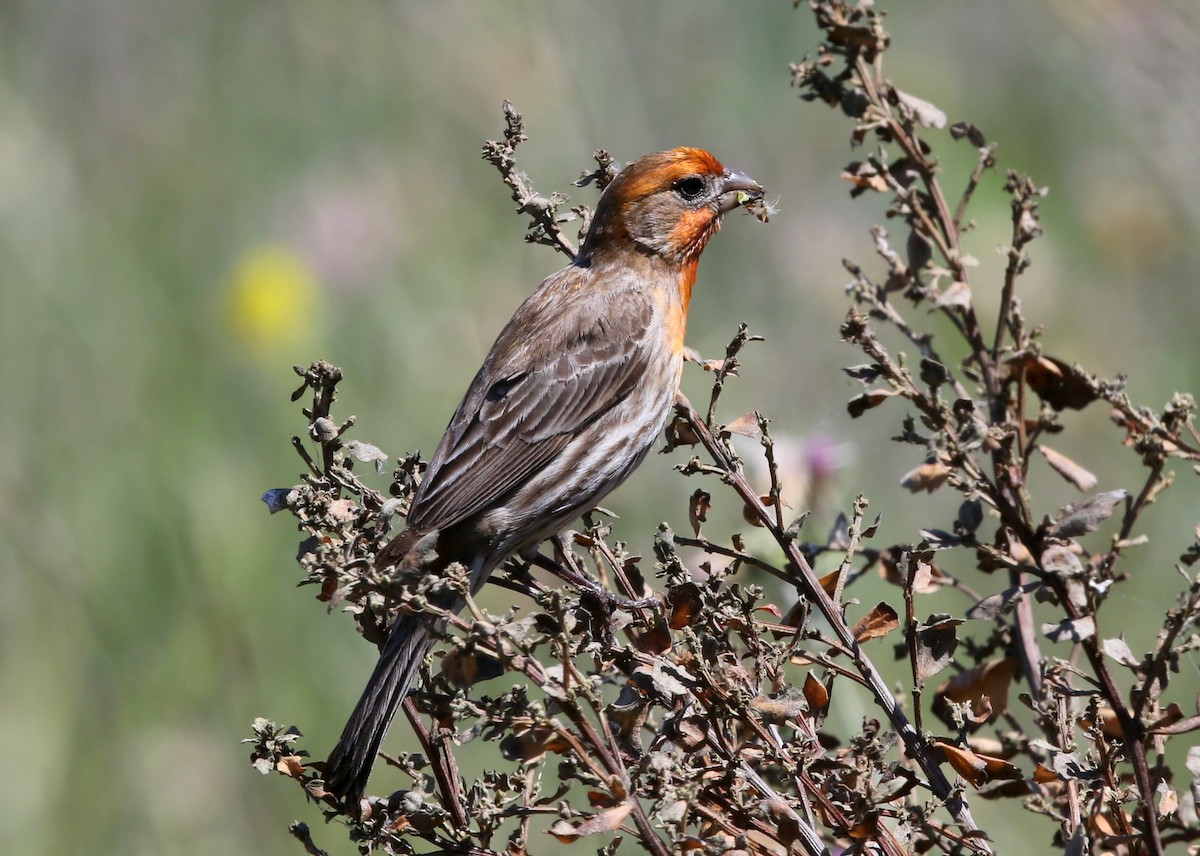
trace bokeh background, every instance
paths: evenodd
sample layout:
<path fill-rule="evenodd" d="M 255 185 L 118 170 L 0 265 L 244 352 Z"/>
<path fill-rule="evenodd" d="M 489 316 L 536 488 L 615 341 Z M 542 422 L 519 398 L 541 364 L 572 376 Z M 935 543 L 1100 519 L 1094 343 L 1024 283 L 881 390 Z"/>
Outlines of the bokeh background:
<path fill-rule="evenodd" d="M 522 242 L 523 224 L 478 146 L 501 132 L 504 97 L 525 113 L 531 138 L 518 152 L 540 190 L 565 189 L 602 146 L 622 161 L 671 145 L 700 144 L 764 182 L 780 206 L 769 226 L 734 216 L 705 256 L 688 341 L 706 356 L 718 356 L 741 319 L 766 336 L 728 396 L 728 418 L 757 405 L 793 450 L 794 500 L 816 506 L 812 538 L 860 491 L 885 515 L 880 542 L 903 542 L 957 504 L 953 495 L 916 501 L 896 487 L 914 452 L 888 443 L 902 414 L 878 411 L 852 424 L 843 402 L 858 391 L 838 369 L 861 360 L 836 335 L 845 310 L 843 256 L 871 263 L 867 226 L 881 218 L 882 199 L 851 200 L 840 178 L 851 127 L 836 112 L 797 100 L 786 67 L 817 44 L 808 11 L 783 1 L 333 3 L 128 0 L 6 0 L 0 4 L 0 657 L 0 840 L 6 853 L 298 853 L 286 822 L 320 818 L 288 781 L 260 779 L 239 742 L 256 714 L 300 725 L 314 754 L 328 750 L 371 668 L 372 655 L 344 618 L 328 615 L 297 582 L 294 526 L 258 501 L 263 489 L 294 484 L 300 469 L 288 437 L 302 428 L 290 365 L 324 357 L 346 369 L 341 414 L 358 414 L 357 436 L 395 454 L 432 447 L 483 353 L 512 309 L 562 258 Z M 1158 407 L 1175 389 L 1200 389 L 1197 340 L 1200 201 L 1200 11 L 1189 1 L 973 3 L 940 0 L 893 9 L 888 73 L 899 85 L 999 140 L 1001 163 L 1052 187 L 1022 300 L 1056 355 L 1107 376 L 1127 372 L 1133 398 Z M 1180 585 L 1171 563 L 1193 537 L 1197 489 L 1185 466 L 1178 485 L 1146 519 L 1150 540 L 1125 565 L 1138 577 L 1113 607 L 1136 652 L 1144 649 Z M 669 471 L 681 458 L 655 457 L 607 504 L 622 513 L 622 536 L 644 543 L 660 518 L 685 529 L 689 484 Z M 1069 415 L 1064 451 L 1094 469 L 1103 489 L 1139 487 L 1139 470 L 1100 408 Z M 996 306 L 1008 214 L 997 174 L 979 194 L 969 249 L 982 263 L 974 289 L 983 308 Z M 973 163 L 974 151 L 934 132 L 952 190 Z M 1046 514 L 1077 496 L 1045 473 L 1036 484 Z M 711 537 L 743 528 L 736 509 L 718 493 Z M 1023 844 L 1021 820 L 992 829 L 1009 848 Z M 340 834 L 317 829 L 320 844 L 348 853 Z M 805 498 L 797 485 L 816 471 L 823 482 Z M 1179 699 L 1200 683 L 1186 662 Z M 701 397 L 707 378 L 695 371 L 686 388 Z M 861 600 L 896 596 L 873 582 Z"/>

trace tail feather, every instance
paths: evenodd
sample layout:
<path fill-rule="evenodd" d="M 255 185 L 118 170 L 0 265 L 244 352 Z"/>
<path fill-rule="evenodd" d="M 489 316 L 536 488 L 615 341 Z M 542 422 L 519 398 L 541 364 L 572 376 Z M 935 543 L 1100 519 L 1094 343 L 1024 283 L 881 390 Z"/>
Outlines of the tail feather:
<path fill-rule="evenodd" d="M 395 715 L 408 692 L 422 662 L 435 640 L 434 631 L 427 616 L 415 615 L 401 615 L 394 625 L 366 688 L 348 721 L 337 744 L 326 762 L 325 788 L 353 807 L 361 799 L 382 741 Z"/>

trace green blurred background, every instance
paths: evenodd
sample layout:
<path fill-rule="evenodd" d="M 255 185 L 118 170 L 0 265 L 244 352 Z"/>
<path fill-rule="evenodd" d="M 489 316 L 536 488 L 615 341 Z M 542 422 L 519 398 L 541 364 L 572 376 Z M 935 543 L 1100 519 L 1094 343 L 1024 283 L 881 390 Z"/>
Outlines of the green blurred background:
<path fill-rule="evenodd" d="M 373 657 L 346 620 L 327 616 L 308 589 L 296 590 L 295 529 L 286 516 L 268 517 L 260 492 L 295 482 L 300 466 L 287 438 L 301 427 L 290 365 L 325 358 L 346 369 L 341 415 L 358 414 L 357 435 L 393 453 L 430 450 L 500 324 L 561 257 L 522 243 L 523 224 L 478 146 L 502 131 L 501 99 L 524 111 L 531 139 L 518 152 L 540 190 L 565 189 L 602 146 L 622 161 L 671 145 L 701 145 L 765 183 L 781 210 L 768 226 L 734 216 L 705 256 L 688 342 L 717 357 L 741 319 L 769 339 L 746 354 L 746 376 L 729 391 L 727 418 L 757 405 L 791 446 L 794 503 L 818 506 L 812 538 L 860 491 L 885 515 L 880 542 L 913 540 L 916 526 L 948 521 L 958 500 L 948 494 L 914 501 L 895 484 L 917 459 L 892 443 L 900 410 L 851 423 L 843 403 L 858 390 L 837 369 L 862 360 L 836 337 L 845 310 L 843 256 L 873 264 L 866 228 L 881 219 L 882 199 L 851 201 L 840 177 L 851 126 L 830 109 L 797 101 L 786 67 L 816 45 L 808 11 L 785 2 L 337 3 L 126 0 L 5 0 L 0 6 L 0 446 L 0 733 L 5 763 L 0 829 L 5 853 L 298 853 L 285 823 L 320 818 L 288 781 L 260 779 L 239 742 L 256 714 L 301 726 L 315 755 L 328 750 L 370 670 Z M 1176 389 L 1200 389 L 1197 354 L 1200 91 L 1200 16 L 1192 2 L 938 2 L 893 8 L 888 76 L 1000 142 L 1000 162 L 1051 186 L 1033 269 L 1021 287 L 1027 318 L 1046 327 L 1050 352 L 1107 376 L 1127 371 L 1134 399 L 1158 406 Z M 1192 538 L 1197 492 L 1186 466 L 1179 484 L 1146 519 L 1151 540 L 1125 566 L 1139 578 L 1112 605 L 1137 652 L 1145 648 L 1180 585 L 1170 563 Z M 621 535 L 644 545 L 659 518 L 686 529 L 685 498 L 695 486 L 669 473 L 677 458 L 654 457 L 608 504 L 623 515 Z M 1062 450 L 1094 469 L 1103 489 L 1139 487 L 1140 471 L 1100 408 L 1069 415 Z M 983 263 L 974 290 L 982 308 L 995 309 L 1009 211 L 995 175 L 979 197 L 969 249 Z M 934 133 L 954 191 L 975 152 Z M 710 537 L 741 529 L 737 508 L 718 492 Z M 1046 513 L 1075 496 L 1045 473 L 1034 484 Z M 833 471 L 806 499 L 796 486 L 814 466 Z M 1002 844 L 1021 845 L 1021 824 L 996 824 Z M 865 605 L 896 593 L 873 582 L 858 593 Z M 1190 662 L 1179 677 L 1184 701 L 1199 682 Z M 320 844 L 348 853 L 338 833 L 318 829 Z M 686 386 L 700 398 L 707 379 L 696 370 Z"/>

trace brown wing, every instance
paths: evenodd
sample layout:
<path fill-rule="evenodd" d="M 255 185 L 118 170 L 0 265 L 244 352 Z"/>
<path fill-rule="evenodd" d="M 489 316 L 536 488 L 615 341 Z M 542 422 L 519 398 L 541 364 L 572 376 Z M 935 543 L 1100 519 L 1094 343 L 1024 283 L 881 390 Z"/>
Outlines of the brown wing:
<path fill-rule="evenodd" d="M 590 318 L 580 309 L 565 312 L 540 290 L 518 311 L 497 340 L 450 423 L 415 496 L 408 520 L 409 526 L 424 529 L 450 526 L 489 506 L 498 505 L 530 477 L 549 464 L 571 439 L 635 390 L 648 365 L 647 341 L 652 309 L 648 302 L 639 300 Z M 560 334 L 565 328 L 577 331 L 568 337 Z M 599 309 L 599 302 L 587 302 Z"/>

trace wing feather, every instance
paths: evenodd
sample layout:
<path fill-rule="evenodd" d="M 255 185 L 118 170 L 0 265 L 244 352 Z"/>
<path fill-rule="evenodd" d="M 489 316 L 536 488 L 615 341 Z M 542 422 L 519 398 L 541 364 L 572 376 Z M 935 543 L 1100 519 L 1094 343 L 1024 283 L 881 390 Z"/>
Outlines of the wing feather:
<path fill-rule="evenodd" d="M 627 397 L 641 381 L 651 358 L 648 340 L 653 308 L 646 300 L 631 300 L 613 314 L 577 317 L 582 308 L 575 305 L 576 317 L 547 319 L 530 317 L 554 305 L 552 301 L 536 302 L 545 286 L 520 309 L 502 332 L 451 421 L 416 493 L 408 520 L 409 525 L 424 529 L 450 526 L 486 508 L 500 504 L 524 482 L 551 463 L 577 434 Z M 565 341 L 529 342 L 520 332 L 532 329 L 572 329 L 577 331 Z"/>

